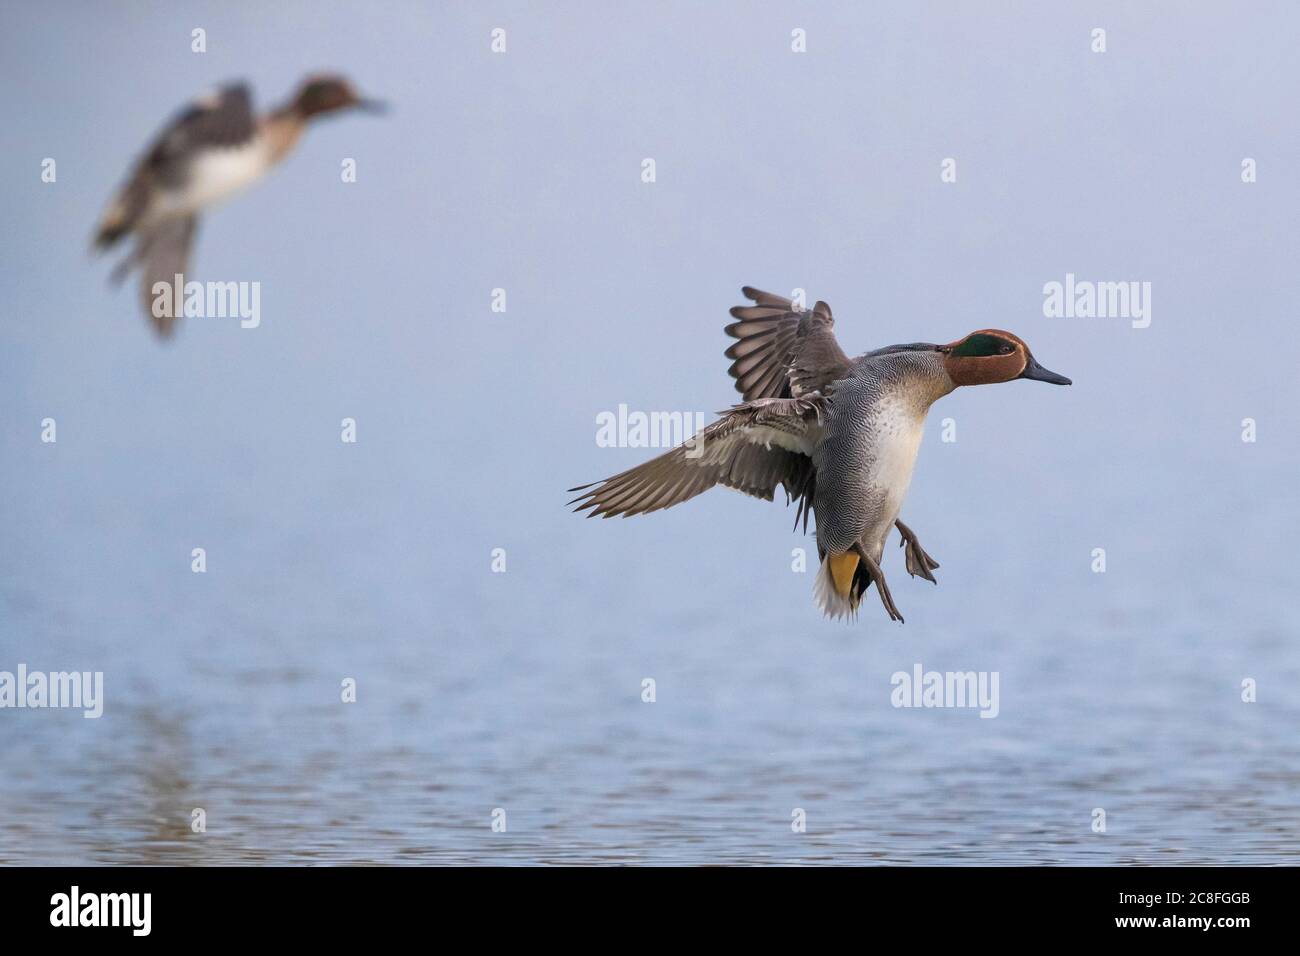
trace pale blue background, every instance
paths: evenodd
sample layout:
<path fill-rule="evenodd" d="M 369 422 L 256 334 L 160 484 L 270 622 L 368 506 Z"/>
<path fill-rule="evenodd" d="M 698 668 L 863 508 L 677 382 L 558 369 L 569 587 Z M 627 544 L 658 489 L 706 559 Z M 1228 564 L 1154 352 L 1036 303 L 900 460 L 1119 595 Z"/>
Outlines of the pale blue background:
<path fill-rule="evenodd" d="M 1296 862 L 1300 779 L 1297 516 L 1297 33 L 1295 4 L 714 4 L 6 4 L 0 14 L 3 311 L 0 328 L 0 668 L 104 670 L 106 714 L 0 710 L 0 861 L 15 862 L 728 862 Z M 939 587 L 908 578 L 895 548 L 885 566 L 907 625 L 890 625 L 872 595 L 855 625 L 822 621 L 811 602 L 812 575 L 790 572 L 793 512 L 722 491 L 644 520 L 589 522 L 566 513 L 564 489 L 642 461 L 647 451 L 597 448 L 594 416 L 617 407 L 710 412 L 733 401 L 721 328 L 744 283 L 829 300 L 849 352 L 999 325 L 1024 336 L 1044 363 L 1076 380 L 1070 390 L 1023 382 L 956 393 L 935 409 L 904 515 L 940 563 Z M 87 252 L 92 226 L 131 162 L 173 110 L 218 81 L 246 77 L 267 106 L 316 69 L 342 69 L 394 112 L 322 122 L 272 179 L 202 221 L 191 278 L 262 282 L 262 328 L 193 319 L 165 346 Z M 889 675 L 918 661 L 931 669 L 1000 671 L 1001 717 L 890 708 Z M 1071 271 L 1083 279 L 1151 281 L 1154 322 L 1043 318 L 1041 286 Z M 494 26 L 508 29 L 508 55 L 488 52 Z M 208 574 L 190 574 L 190 549 L 207 548 Z M 337 702 L 345 676 L 358 679 L 359 703 Z M 342 417 L 358 419 L 359 443 L 339 442 Z M 58 444 L 38 441 L 42 418 L 58 419 Z M 191 808 L 207 809 L 208 833 L 189 833 Z M 1259 161 L 1258 184 L 1239 181 L 1244 156 Z M 341 158 L 357 159 L 359 182 L 340 183 Z M 1108 53 L 1089 52 L 1094 26 L 1108 29 Z M 492 288 L 508 289 L 508 313 L 489 311 Z M 57 158 L 58 184 L 40 182 L 42 158 Z M 1094 806 L 1108 810 L 1108 834 L 1089 831 Z M 208 30 L 208 53 L 189 52 L 194 26 Z M 791 28 L 807 30 L 808 53 L 790 53 Z M 489 831 L 492 808 L 507 809 L 509 832 Z M 942 417 L 957 420 L 958 442 L 939 442 Z M 1258 420 L 1258 443 L 1240 442 L 1242 418 Z M 808 810 L 808 833 L 790 832 L 792 808 Z M 640 703 L 642 678 L 656 678 L 658 703 Z M 1259 703 L 1239 701 L 1245 677 L 1259 681 Z M 645 156 L 658 160 L 658 183 L 639 182 Z M 491 574 L 490 551 L 506 548 L 508 573 Z M 938 180 L 946 156 L 958 159 L 958 183 Z M 1107 549 L 1108 573 L 1090 573 L 1095 547 Z"/>

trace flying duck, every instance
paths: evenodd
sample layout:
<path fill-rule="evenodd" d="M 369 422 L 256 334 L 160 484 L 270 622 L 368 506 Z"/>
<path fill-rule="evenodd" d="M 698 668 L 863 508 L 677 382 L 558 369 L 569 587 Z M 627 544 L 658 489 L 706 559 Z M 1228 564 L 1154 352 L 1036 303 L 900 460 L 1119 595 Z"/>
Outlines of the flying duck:
<path fill-rule="evenodd" d="M 188 106 L 165 127 L 133 170 L 105 213 L 93 238 L 96 249 L 107 249 L 130 233 L 136 238 L 133 250 L 113 270 L 114 283 L 138 266 L 141 270 L 143 308 L 161 337 L 170 336 L 178 319 L 168 302 L 155 310 L 154 282 L 169 282 L 186 269 L 199 213 L 226 199 L 262 178 L 293 149 L 310 119 L 348 109 L 382 111 L 381 103 L 360 97 L 346 79 L 331 74 L 307 77 L 289 103 L 260 117 L 254 115 L 248 85 L 241 83 L 228 85 Z"/>
<path fill-rule="evenodd" d="M 573 488 L 575 511 L 606 517 L 640 515 L 679 504 L 719 484 L 771 502 L 778 485 L 797 506 L 795 525 L 813 513 L 820 565 L 814 588 L 815 600 L 828 617 L 855 617 L 864 593 L 874 582 L 889 618 L 902 622 L 879 563 L 891 528 L 899 531 L 909 574 L 937 583 L 932 573 L 939 566 L 899 516 L 919 447 L 925 418 L 932 403 L 958 387 L 1026 379 L 1068 386 L 1072 381 L 1039 365 L 1022 339 L 999 329 L 981 329 L 949 344 L 912 343 L 881 348 L 850 359 L 835 340 L 831 308 L 820 300 L 811 311 L 799 311 L 789 299 L 745 286 L 742 293 L 755 304 L 731 308 L 735 320 L 724 331 L 737 340 L 725 353 L 733 362 L 729 370 L 743 399 L 684 445 L 603 481 Z"/>

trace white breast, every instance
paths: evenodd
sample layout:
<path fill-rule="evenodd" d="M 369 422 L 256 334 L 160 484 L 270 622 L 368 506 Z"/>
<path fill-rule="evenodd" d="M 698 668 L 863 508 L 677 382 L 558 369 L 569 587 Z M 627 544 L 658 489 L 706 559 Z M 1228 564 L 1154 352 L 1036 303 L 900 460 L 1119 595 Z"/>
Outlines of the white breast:
<path fill-rule="evenodd" d="M 880 402 L 875 420 L 868 479 L 873 495 L 880 503 L 877 529 L 868 529 L 866 536 L 869 541 L 878 534 L 882 539 L 897 518 L 910 483 L 924 428 L 924 411 L 912 403 L 890 398 Z"/>
<path fill-rule="evenodd" d="M 229 198 L 261 178 L 271 167 L 270 151 L 263 137 L 259 137 L 243 147 L 206 150 L 195 157 L 187 184 L 183 190 L 168 193 L 166 201 L 168 213 L 194 213 Z"/>

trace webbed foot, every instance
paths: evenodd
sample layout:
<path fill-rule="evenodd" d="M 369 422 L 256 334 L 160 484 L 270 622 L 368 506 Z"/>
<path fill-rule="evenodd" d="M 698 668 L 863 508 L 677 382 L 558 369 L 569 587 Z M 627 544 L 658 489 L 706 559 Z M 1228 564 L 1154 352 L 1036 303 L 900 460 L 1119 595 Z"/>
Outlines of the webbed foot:
<path fill-rule="evenodd" d="M 913 576 L 920 576 L 937 585 L 937 581 L 931 572 L 941 566 L 921 546 L 917 537 L 913 531 L 900 520 L 896 520 L 895 524 L 901 536 L 900 546 L 905 547 L 905 559 L 907 571 Z"/>

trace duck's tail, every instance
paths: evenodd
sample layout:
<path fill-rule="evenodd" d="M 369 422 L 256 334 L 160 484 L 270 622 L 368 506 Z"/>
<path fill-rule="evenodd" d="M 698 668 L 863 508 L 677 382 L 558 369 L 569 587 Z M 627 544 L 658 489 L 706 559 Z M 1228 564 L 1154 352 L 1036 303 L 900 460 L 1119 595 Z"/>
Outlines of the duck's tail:
<path fill-rule="evenodd" d="M 832 553 L 823 555 L 819 571 L 815 581 L 814 591 L 815 601 L 825 615 L 831 618 L 855 618 L 865 589 L 863 579 L 867 576 L 860 573 L 860 561 L 857 554 L 852 551 L 838 554 Z"/>

